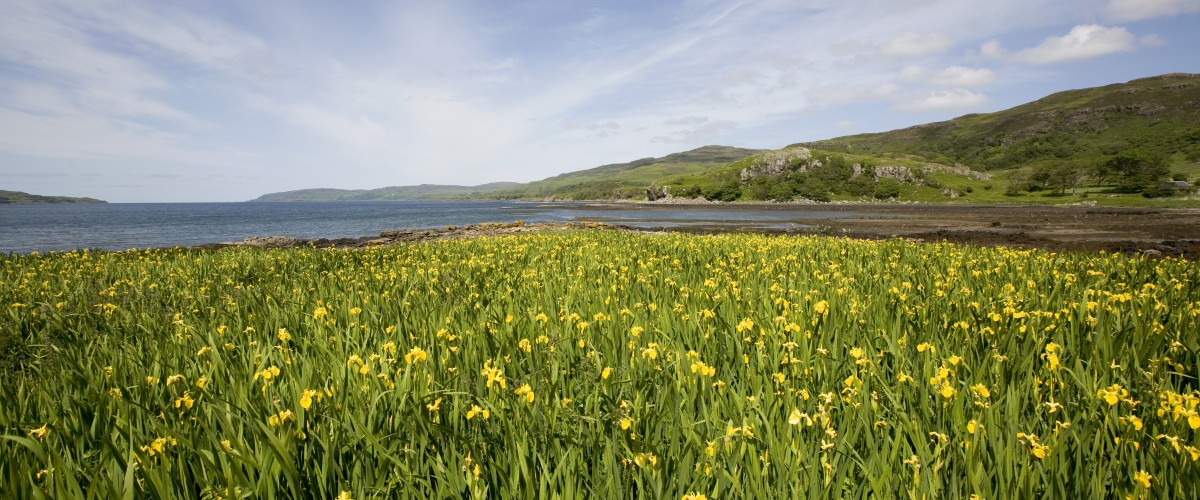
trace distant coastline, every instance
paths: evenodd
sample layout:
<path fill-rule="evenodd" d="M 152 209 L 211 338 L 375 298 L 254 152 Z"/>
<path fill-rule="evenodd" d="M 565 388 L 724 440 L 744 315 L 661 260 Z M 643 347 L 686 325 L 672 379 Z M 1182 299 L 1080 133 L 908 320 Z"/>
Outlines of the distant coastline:
<path fill-rule="evenodd" d="M 23 192 L 15 191 L 0 190 L 0 205 L 5 204 L 46 204 L 69 203 L 107 203 L 106 201 L 92 198 L 80 197 L 52 196 L 36 195 Z"/>

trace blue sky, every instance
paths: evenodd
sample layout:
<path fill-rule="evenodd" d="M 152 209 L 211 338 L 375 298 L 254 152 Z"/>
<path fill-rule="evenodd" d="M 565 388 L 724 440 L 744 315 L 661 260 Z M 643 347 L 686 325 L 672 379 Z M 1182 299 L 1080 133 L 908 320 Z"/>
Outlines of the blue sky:
<path fill-rule="evenodd" d="M 0 188 L 44 194 L 90 196 L 119 202 L 242 201 L 269 192 L 315 187 L 365 188 L 426 183 L 459 184 L 535 180 L 569 171 L 716 144 L 761 148 L 948 119 L 965 113 L 1001 110 L 1062 90 L 1115 83 L 1168 72 L 1200 72 L 1200 0 L 976 0 L 606 1 L 345 1 L 267 0 L 219 2 L 0 0 Z"/>

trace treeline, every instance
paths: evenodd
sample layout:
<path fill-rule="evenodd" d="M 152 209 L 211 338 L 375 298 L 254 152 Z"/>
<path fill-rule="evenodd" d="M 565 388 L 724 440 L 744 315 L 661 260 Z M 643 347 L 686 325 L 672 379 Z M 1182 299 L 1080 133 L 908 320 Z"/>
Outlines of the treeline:
<path fill-rule="evenodd" d="M 1095 162 L 1065 161 L 1038 165 L 1023 175 L 1014 175 L 1010 180 L 1007 195 L 1017 195 L 1022 192 L 1051 191 L 1062 194 L 1075 189 L 1088 182 L 1097 187 L 1108 187 L 1111 193 L 1140 193 L 1146 197 L 1163 197 L 1175 194 L 1175 189 L 1166 183 L 1167 179 L 1188 180 L 1182 173 L 1171 177 L 1168 159 L 1160 153 L 1131 149 L 1114 154 L 1103 160 Z"/>

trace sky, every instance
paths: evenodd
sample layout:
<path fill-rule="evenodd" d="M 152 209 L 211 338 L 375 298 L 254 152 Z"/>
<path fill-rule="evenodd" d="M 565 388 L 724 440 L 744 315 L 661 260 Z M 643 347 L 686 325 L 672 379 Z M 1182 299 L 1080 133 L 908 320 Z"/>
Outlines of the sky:
<path fill-rule="evenodd" d="M 1200 0 L 664 0 L 363 1 L 291 0 L 218 1 L 0 0 L 0 188 L 49 195 L 88 196 L 115 202 L 245 201 L 266 193 L 317 187 L 363 189 L 424 183 L 470 185 L 501 181 L 529 182 L 566 172 L 717 144 L 753 148 L 780 148 L 792 143 L 898 128 L 1012 107 L 1058 91 L 1116 83 L 1169 72 L 1200 72 Z"/>

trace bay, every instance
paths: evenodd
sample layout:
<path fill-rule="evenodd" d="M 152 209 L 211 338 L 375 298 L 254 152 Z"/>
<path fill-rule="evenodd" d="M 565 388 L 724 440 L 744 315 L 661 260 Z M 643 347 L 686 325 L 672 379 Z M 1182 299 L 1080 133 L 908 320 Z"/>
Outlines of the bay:
<path fill-rule="evenodd" d="M 491 201 L 399 201 L 319 203 L 303 202 L 258 203 L 49 204 L 31 205 L 0 205 L 0 253 L 67 251 L 81 248 L 111 250 L 182 246 L 238 241 L 251 236 L 287 236 L 310 239 L 372 236 L 389 229 L 422 229 L 496 222 L 604 222 L 644 228 L 686 229 L 735 226 L 744 229 L 799 229 L 809 227 L 788 211 L 719 207 L 691 207 L 628 205 L 599 205 L 584 203 L 538 203 Z M 816 214 L 808 212 L 805 220 L 817 216 L 838 217 L 838 213 Z"/>

